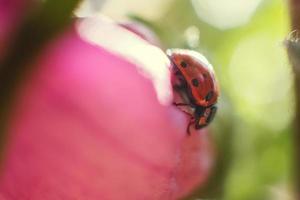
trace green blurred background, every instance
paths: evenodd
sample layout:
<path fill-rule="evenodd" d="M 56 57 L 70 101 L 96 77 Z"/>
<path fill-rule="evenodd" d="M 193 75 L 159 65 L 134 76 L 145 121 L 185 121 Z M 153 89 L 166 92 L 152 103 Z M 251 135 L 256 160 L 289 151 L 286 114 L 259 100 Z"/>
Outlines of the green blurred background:
<path fill-rule="evenodd" d="M 196 50 L 204 54 L 213 64 L 221 86 L 221 97 L 219 101 L 219 111 L 217 117 L 212 126 L 214 137 L 218 145 L 218 158 L 215 170 L 207 184 L 185 199 L 263 200 L 287 200 L 294 199 L 292 193 L 293 186 L 292 153 L 292 121 L 294 116 L 293 83 L 292 71 L 285 52 L 284 41 L 290 31 L 287 2 L 282 0 L 160 0 L 146 1 L 130 0 L 124 1 L 120 0 L 94 1 L 85 2 L 80 12 L 100 12 L 117 20 L 122 20 L 130 18 L 142 22 L 154 30 L 161 40 L 164 48 L 187 48 Z"/>

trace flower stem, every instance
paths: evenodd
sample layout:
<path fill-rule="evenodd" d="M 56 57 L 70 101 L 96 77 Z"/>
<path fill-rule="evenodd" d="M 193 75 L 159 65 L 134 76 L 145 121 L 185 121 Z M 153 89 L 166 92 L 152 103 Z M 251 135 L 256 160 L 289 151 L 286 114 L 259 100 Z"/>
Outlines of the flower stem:
<path fill-rule="evenodd" d="M 300 185 L 300 144 L 300 40 L 299 36 L 300 24 L 300 0 L 290 0 L 289 3 L 290 14 L 291 20 L 291 24 L 293 32 L 291 34 L 290 38 L 287 39 L 286 43 L 288 54 L 294 73 L 295 96 L 296 110 L 294 125 L 294 132 L 293 136 L 294 146 L 294 169 L 295 177 L 294 175 L 295 181 L 296 194 L 296 199 L 300 199 L 300 189 L 299 191 Z"/>

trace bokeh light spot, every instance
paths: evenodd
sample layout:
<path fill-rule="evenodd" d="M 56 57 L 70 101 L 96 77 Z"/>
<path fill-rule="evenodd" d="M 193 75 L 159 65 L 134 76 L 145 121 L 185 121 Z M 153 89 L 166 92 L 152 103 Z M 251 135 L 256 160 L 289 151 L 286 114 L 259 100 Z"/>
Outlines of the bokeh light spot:
<path fill-rule="evenodd" d="M 232 57 L 229 70 L 229 76 L 233 94 L 234 92 L 234 100 L 237 105 L 239 113 L 248 121 L 254 121 L 273 130 L 279 130 L 287 126 L 293 116 L 291 101 L 291 92 L 292 78 L 290 70 L 283 46 L 279 43 L 280 39 L 271 37 L 267 34 L 261 33 L 245 39 L 238 45 Z"/>
<path fill-rule="evenodd" d="M 184 34 L 186 39 L 187 44 L 190 48 L 194 48 L 198 47 L 199 43 L 200 35 L 200 30 L 195 26 L 190 26 L 185 30 Z"/>
<path fill-rule="evenodd" d="M 242 0 L 221 0 L 223 1 L 215 0 L 191 0 L 194 7 L 198 16 L 204 21 L 220 29 L 224 29 L 233 28 L 244 24 L 248 22 L 255 11 L 261 0 L 252 0 L 248 1 Z"/>

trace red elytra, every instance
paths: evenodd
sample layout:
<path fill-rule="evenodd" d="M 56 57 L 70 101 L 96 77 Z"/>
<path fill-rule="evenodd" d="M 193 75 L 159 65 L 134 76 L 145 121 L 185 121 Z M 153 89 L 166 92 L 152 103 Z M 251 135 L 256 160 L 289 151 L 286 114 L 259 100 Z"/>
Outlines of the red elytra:
<path fill-rule="evenodd" d="M 208 125 L 213 119 L 217 110 L 216 104 L 219 96 L 219 88 L 217 80 L 216 80 L 214 71 L 212 66 L 203 55 L 195 51 L 183 49 L 167 49 L 167 54 L 172 64 L 172 73 L 175 78 L 172 79 L 172 83 L 174 91 L 178 93 L 181 97 L 181 102 L 173 102 L 177 107 L 181 107 L 181 111 L 182 110 L 191 116 L 191 119 L 186 132 L 190 133 L 190 126 L 195 123 L 195 129 L 199 129 L 204 127 Z"/>

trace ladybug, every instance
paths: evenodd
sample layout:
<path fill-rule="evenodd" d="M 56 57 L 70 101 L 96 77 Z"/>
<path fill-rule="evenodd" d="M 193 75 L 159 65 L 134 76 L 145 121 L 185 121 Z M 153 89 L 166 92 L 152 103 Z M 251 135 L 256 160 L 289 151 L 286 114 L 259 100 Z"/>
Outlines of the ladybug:
<path fill-rule="evenodd" d="M 195 129 L 200 129 L 208 125 L 213 119 L 216 113 L 217 109 L 216 103 L 218 99 L 219 93 L 219 88 L 218 83 L 215 77 L 213 68 L 212 66 L 203 55 L 195 51 L 183 49 L 168 49 L 166 53 L 170 60 L 172 64 L 172 85 L 174 90 L 180 97 L 181 102 L 174 102 L 173 104 L 178 107 L 192 117 L 187 128 L 187 133 L 190 134 L 190 126 L 194 124 Z"/>

